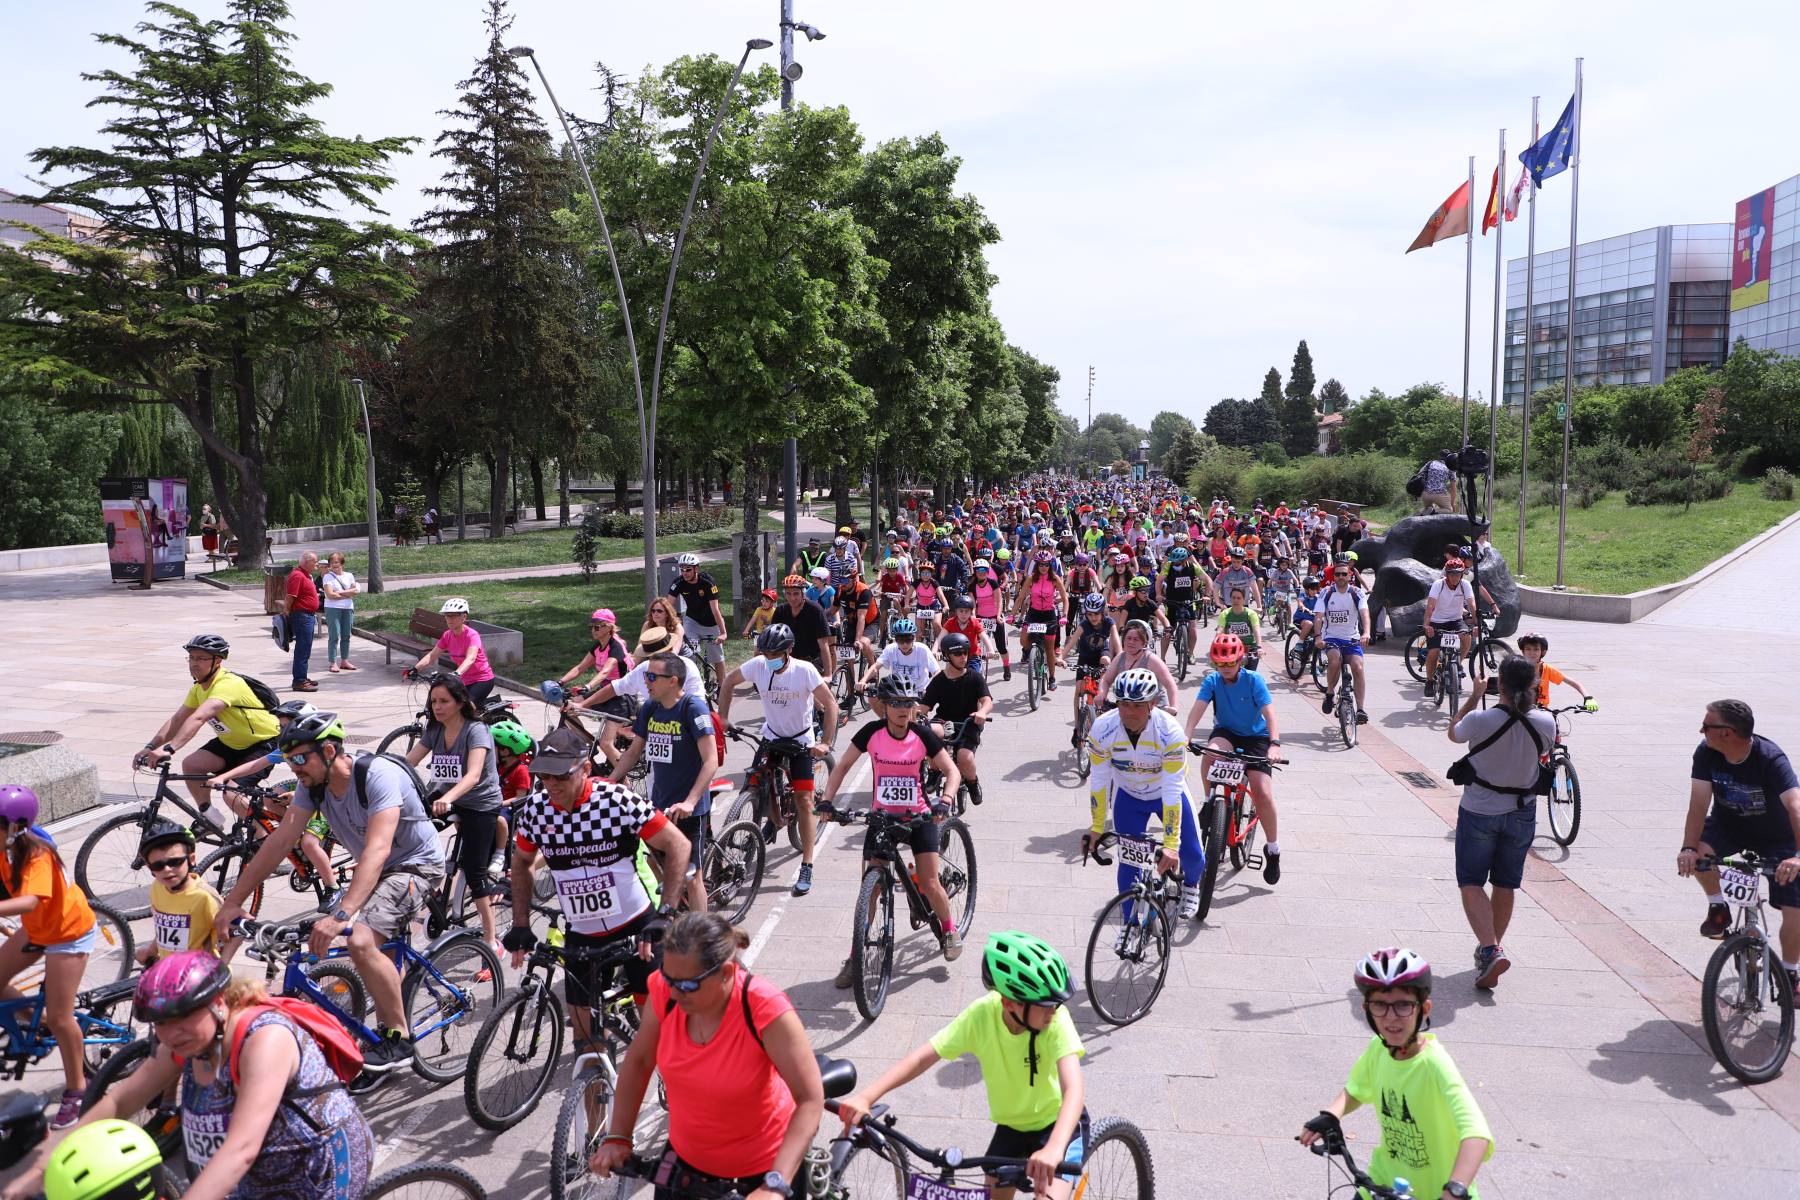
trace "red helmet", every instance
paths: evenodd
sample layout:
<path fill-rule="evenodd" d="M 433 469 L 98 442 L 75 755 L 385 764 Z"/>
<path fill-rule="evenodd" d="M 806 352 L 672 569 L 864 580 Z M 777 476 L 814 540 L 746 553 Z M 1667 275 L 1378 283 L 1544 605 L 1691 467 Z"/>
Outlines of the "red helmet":
<path fill-rule="evenodd" d="M 1445 572 L 1464 570 L 1466 565 L 1461 558 L 1452 556 L 1446 559 L 1443 568 Z"/>
<path fill-rule="evenodd" d="M 1244 659 L 1246 652 L 1245 644 L 1237 635 L 1229 633 L 1220 633 L 1213 639 L 1209 653 L 1210 660 L 1215 664 L 1224 665 L 1240 662 Z"/>

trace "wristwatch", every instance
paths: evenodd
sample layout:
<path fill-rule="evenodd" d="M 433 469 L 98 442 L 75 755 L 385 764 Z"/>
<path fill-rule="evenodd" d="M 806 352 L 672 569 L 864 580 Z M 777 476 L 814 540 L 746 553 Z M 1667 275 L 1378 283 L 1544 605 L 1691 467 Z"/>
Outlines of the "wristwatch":
<path fill-rule="evenodd" d="M 335 919 L 343 923 L 346 932 L 353 926 L 356 919 L 354 915 L 341 908 L 339 908 L 330 915 Z"/>
<path fill-rule="evenodd" d="M 1443 1192 L 1456 1200 L 1467 1200 L 1470 1195 L 1469 1189 L 1461 1183 L 1451 1179 L 1444 1185 Z"/>
<path fill-rule="evenodd" d="M 762 1184 L 763 1188 L 791 1200 L 793 1194 L 793 1190 L 783 1175 L 778 1171 L 770 1170 L 763 1178 Z"/>

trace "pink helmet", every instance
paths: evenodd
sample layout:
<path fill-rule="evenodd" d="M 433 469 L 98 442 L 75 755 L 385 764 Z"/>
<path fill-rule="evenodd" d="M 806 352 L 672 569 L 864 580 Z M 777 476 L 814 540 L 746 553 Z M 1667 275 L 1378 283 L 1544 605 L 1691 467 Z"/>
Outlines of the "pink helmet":
<path fill-rule="evenodd" d="M 590 617 L 591 622 L 603 622 L 617 626 L 616 614 L 610 608 L 602 608 L 594 611 Z"/>
<path fill-rule="evenodd" d="M 1366 997 L 1369 992 L 1393 988 L 1414 988 L 1422 995 L 1430 995 L 1433 983 L 1430 965 L 1424 957 L 1409 949 L 1391 947 L 1372 951 L 1360 961 L 1354 975 L 1355 983 Z"/>
<path fill-rule="evenodd" d="M 198 1010 L 220 994 L 232 981 L 232 971 L 207 951 L 191 950 L 175 953 L 159 959 L 150 966 L 139 979 L 133 999 L 133 1015 L 136 1020 L 147 1023 L 178 1018 Z"/>
<path fill-rule="evenodd" d="M 0 822 L 22 822 L 28 824 L 36 822 L 40 811 L 39 800 L 31 788 L 18 785 L 0 786 Z"/>

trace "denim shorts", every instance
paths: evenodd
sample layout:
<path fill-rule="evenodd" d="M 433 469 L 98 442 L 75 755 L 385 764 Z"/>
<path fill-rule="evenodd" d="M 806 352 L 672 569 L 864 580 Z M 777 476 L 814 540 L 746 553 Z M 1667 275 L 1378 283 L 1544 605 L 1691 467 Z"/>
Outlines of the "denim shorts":
<path fill-rule="evenodd" d="M 84 934 L 71 940 L 45 946 L 44 954 L 81 955 L 89 955 L 97 944 L 97 923 Z"/>
<path fill-rule="evenodd" d="M 1500 815 L 1483 815 L 1459 808 L 1455 836 L 1456 876 L 1458 887 L 1481 887 L 1491 883 L 1495 887 L 1517 889 L 1522 885 L 1524 862 L 1535 835 L 1536 804 L 1529 805 Z"/>

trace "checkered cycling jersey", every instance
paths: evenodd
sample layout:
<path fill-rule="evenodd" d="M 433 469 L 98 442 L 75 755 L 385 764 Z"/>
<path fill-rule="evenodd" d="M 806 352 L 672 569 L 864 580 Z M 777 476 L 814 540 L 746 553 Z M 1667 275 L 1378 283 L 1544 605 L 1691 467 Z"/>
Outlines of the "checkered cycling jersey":
<path fill-rule="evenodd" d="M 561 905 L 573 931 L 591 936 L 604 936 L 640 918 L 653 902 L 634 868 L 639 841 L 655 837 L 668 823 L 645 798 L 625 786 L 593 778 L 586 798 L 569 812 L 554 806 L 545 792 L 536 793 L 512 811 L 518 849 L 528 854 L 542 851 L 554 879 Z"/>

